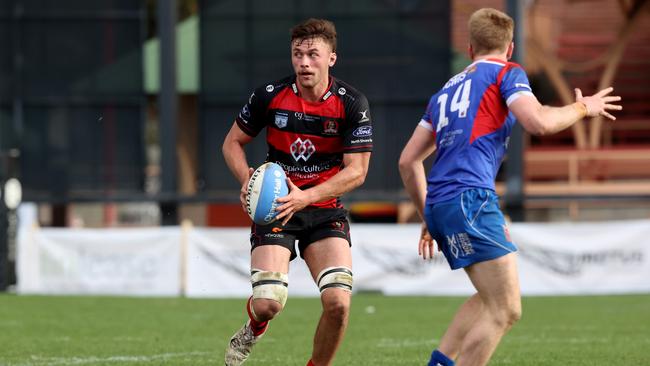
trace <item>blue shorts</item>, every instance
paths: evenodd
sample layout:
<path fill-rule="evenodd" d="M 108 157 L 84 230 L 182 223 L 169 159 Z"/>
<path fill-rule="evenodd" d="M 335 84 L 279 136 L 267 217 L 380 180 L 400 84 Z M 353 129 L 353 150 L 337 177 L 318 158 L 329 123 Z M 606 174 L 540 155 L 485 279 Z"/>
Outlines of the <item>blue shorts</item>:
<path fill-rule="evenodd" d="M 483 189 L 470 189 L 449 200 L 437 203 L 425 205 L 424 215 L 429 232 L 441 247 L 451 269 L 463 268 L 475 263 L 494 259 L 517 251 L 515 244 L 511 241 L 505 219 L 499 207 L 498 198 L 494 191 Z"/>

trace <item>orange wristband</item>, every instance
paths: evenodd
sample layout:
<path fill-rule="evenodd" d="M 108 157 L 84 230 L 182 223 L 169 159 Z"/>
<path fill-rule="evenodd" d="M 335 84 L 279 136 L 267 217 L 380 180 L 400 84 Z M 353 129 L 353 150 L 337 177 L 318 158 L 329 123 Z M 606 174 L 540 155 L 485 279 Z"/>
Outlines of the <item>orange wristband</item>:
<path fill-rule="evenodd" d="M 573 105 L 576 110 L 580 113 L 582 118 L 588 116 L 588 109 L 585 103 L 581 102 L 575 102 Z"/>

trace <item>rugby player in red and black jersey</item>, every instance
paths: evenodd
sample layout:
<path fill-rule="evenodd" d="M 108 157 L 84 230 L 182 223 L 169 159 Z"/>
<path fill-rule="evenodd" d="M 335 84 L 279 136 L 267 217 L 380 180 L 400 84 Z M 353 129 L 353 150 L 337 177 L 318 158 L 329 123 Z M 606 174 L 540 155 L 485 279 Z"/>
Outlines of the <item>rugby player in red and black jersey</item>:
<path fill-rule="evenodd" d="M 255 90 L 237 117 L 224 142 L 223 153 L 228 166 L 241 184 L 240 202 L 245 206 L 247 183 L 254 169 L 249 168 L 243 146 L 250 142 L 265 128 L 268 147 L 267 161 L 278 163 L 287 173 L 290 192 L 287 196 L 278 199 L 277 219 L 274 223 L 262 226 L 253 224 L 251 230 L 251 270 L 253 293 L 247 303 L 248 321 L 231 339 L 226 351 L 225 362 L 227 366 L 240 365 L 247 359 L 253 346 L 266 331 L 269 321 L 283 309 L 287 296 L 289 262 L 297 257 L 296 244 L 320 291 L 323 310 L 315 335 L 311 358 L 306 365 L 330 366 L 347 326 L 352 286 L 352 262 L 347 214 L 339 200 L 340 196 L 361 185 L 366 177 L 372 146 L 372 126 L 368 102 L 365 96 L 349 85 L 331 76 L 328 69 L 336 63 L 336 31 L 333 23 L 320 19 L 309 19 L 291 29 L 291 57 L 295 75 L 268 83 Z"/>

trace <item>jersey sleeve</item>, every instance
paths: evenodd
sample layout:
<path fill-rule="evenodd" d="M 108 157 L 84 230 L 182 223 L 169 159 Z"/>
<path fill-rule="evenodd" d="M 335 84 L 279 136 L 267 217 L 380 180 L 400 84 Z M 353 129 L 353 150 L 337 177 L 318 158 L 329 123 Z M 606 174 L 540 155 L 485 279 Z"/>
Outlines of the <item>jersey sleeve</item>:
<path fill-rule="evenodd" d="M 506 102 L 508 106 L 518 98 L 523 95 L 534 96 L 527 76 L 524 70 L 521 67 L 515 66 L 508 69 L 503 77 L 499 86 L 501 94 Z"/>
<path fill-rule="evenodd" d="M 435 127 L 433 122 L 434 120 L 434 109 L 433 111 L 434 103 L 434 97 L 431 97 L 424 113 L 418 125 L 423 127 L 428 130 L 432 132 L 435 132 Z"/>
<path fill-rule="evenodd" d="M 247 134 L 253 137 L 257 136 L 261 130 L 265 127 L 266 122 L 264 117 L 269 103 L 264 97 L 267 93 L 264 93 L 262 89 L 256 89 L 249 98 L 248 102 L 244 105 L 236 118 L 237 125 Z"/>
<path fill-rule="evenodd" d="M 343 132 L 343 143 L 344 153 L 367 152 L 372 151 L 373 145 L 373 130 L 371 117 L 370 113 L 369 104 L 366 97 L 362 95 L 358 95 L 346 108 L 345 129 Z"/>

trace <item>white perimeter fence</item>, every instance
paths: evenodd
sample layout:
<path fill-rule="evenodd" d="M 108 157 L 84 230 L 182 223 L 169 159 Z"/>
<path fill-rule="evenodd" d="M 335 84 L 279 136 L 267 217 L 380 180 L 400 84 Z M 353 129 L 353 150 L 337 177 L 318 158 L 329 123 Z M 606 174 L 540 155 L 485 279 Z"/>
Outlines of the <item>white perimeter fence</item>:
<path fill-rule="evenodd" d="M 17 291 L 22 294 L 101 294 L 146 296 L 247 297 L 250 293 L 249 257 L 250 253 L 248 228 L 197 228 L 187 225 L 177 227 L 117 229 L 71 229 L 39 228 L 24 219 L 19 230 L 17 246 Z M 513 223 L 510 228 L 511 237 L 519 247 L 519 265 L 522 293 L 526 295 L 556 295 L 650 293 L 650 220 L 634 221 L 583 223 Z M 420 225 L 386 225 L 352 224 L 354 291 L 379 291 L 387 295 L 461 295 L 473 293 L 473 289 L 462 270 L 451 271 L 440 253 L 432 260 L 425 261 L 416 254 Z M 299 258 L 291 262 L 289 288 L 291 296 L 317 296 L 318 292 L 303 261 Z M 28 212 L 20 217 L 34 216 Z"/>

